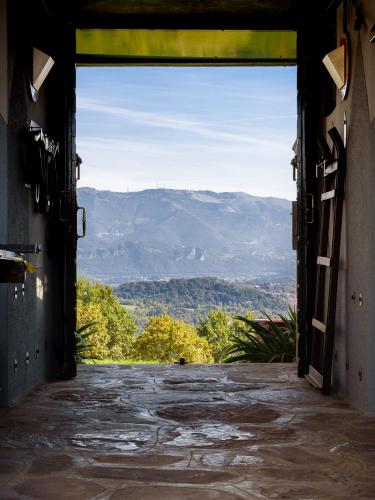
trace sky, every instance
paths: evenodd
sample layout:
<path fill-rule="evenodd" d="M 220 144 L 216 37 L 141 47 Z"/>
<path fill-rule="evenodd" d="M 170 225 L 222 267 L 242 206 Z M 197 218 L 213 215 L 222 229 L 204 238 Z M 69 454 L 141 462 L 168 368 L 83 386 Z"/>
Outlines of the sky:
<path fill-rule="evenodd" d="M 292 67 L 150 67 L 81 68 L 77 69 L 77 153 L 82 157 L 81 179 L 77 185 L 120 192 L 159 188 L 243 192 L 258 196 L 271 196 L 296 199 L 296 187 L 292 179 L 291 160 L 293 156 L 292 147 L 296 137 L 296 69 Z"/>

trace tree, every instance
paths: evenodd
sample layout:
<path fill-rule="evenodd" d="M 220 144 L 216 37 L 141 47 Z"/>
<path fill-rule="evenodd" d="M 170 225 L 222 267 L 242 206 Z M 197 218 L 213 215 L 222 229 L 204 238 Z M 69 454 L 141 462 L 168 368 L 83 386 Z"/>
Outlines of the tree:
<path fill-rule="evenodd" d="M 148 322 L 142 333 L 137 339 L 135 349 L 136 354 L 139 359 L 148 360 L 165 363 L 171 363 L 176 361 L 180 358 L 184 358 L 189 362 L 198 362 L 205 363 L 213 361 L 210 347 L 206 339 L 201 338 L 193 327 L 181 321 L 174 319 L 167 314 L 156 317 L 151 317 Z"/>
<path fill-rule="evenodd" d="M 77 326 L 78 328 L 92 322 L 96 322 L 94 330 L 96 331 L 90 337 L 87 342 L 92 347 L 87 351 L 90 357 L 98 359 L 102 359 L 110 357 L 110 352 L 108 345 L 110 338 L 107 326 L 107 321 L 105 317 L 102 313 L 100 305 L 93 302 L 83 303 L 79 298 L 77 301 Z"/>
<path fill-rule="evenodd" d="M 230 337 L 233 332 L 233 321 L 225 310 L 210 310 L 207 317 L 203 317 L 198 320 L 197 331 L 198 335 L 207 340 L 211 347 L 213 357 L 215 362 L 220 362 L 224 360 L 226 352 L 230 345 Z"/>
<path fill-rule="evenodd" d="M 247 332 L 247 328 L 243 321 L 239 319 L 239 316 L 235 316 L 233 319 L 232 335 L 233 335 L 241 337 Z M 255 316 L 254 312 L 249 310 L 245 312 L 245 313 L 241 315 L 241 318 L 245 318 L 245 319 L 250 321 L 255 320 Z"/>
<path fill-rule="evenodd" d="M 90 339 L 90 344 L 95 345 L 92 349 L 92 356 L 101 359 L 108 357 L 115 360 L 126 358 L 131 356 L 135 337 L 136 327 L 134 320 L 123 305 L 120 303 L 118 298 L 114 295 L 111 287 L 100 283 L 93 283 L 86 279 L 81 278 L 78 280 L 77 293 L 77 326 L 93 321 L 97 322 L 95 329 L 97 331 Z"/>
<path fill-rule="evenodd" d="M 222 362 L 226 359 L 228 350 L 232 344 L 231 339 L 232 335 L 240 336 L 243 332 L 244 328 L 240 321 L 234 319 L 224 310 L 210 310 L 207 317 L 201 317 L 198 322 L 197 329 L 197 334 L 206 339 L 210 345 L 215 362 Z M 253 319 L 253 313 L 250 311 L 245 314 L 245 318 Z"/>

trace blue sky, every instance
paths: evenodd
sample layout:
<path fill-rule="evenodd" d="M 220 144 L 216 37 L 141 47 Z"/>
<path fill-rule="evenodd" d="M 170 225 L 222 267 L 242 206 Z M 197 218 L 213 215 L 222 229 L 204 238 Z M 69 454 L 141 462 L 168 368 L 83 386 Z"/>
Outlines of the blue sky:
<path fill-rule="evenodd" d="M 295 199 L 295 184 L 292 180 L 290 161 L 293 155 L 291 148 L 296 136 L 296 68 L 229 67 L 223 68 L 201 67 L 118 67 L 114 68 L 79 68 L 77 72 L 77 151 L 83 160 L 80 185 L 115 191 L 135 191 L 159 187 L 178 189 L 225 191 L 241 191 L 260 196 L 273 196 Z"/>

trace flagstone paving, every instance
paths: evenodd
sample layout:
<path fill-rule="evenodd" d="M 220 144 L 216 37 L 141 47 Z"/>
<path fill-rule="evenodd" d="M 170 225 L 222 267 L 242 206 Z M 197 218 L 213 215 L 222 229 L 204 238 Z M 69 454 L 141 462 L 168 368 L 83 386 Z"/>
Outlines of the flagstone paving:
<path fill-rule="evenodd" d="M 40 386 L 14 408 L 0 410 L 0 499 L 58 499 L 79 500 L 89 499 L 132 500 L 233 500 L 258 498 L 303 499 L 375 499 L 375 418 L 366 417 L 338 398 L 324 396 L 295 375 L 295 365 L 259 365 L 101 365 L 80 366 L 77 379 Z"/>

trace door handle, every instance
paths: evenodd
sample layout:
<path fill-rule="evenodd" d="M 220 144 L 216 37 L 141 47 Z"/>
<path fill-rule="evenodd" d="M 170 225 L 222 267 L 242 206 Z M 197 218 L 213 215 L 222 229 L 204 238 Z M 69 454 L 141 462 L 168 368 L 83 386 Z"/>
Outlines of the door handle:
<path fill-rule="evenodd" d="M 77 231 L 77 239 L 82 238 L 84 238 L 86 235 L 86 220 L 87 222 L 86 215 L 86 211 L 85 207 L 77 207 L 77 215 L 79 210 L 83 211 L 82 212 L 82 220 L 81 218 L 82 224 L 82 233 L 80 234 L 79 235 Z"/>

